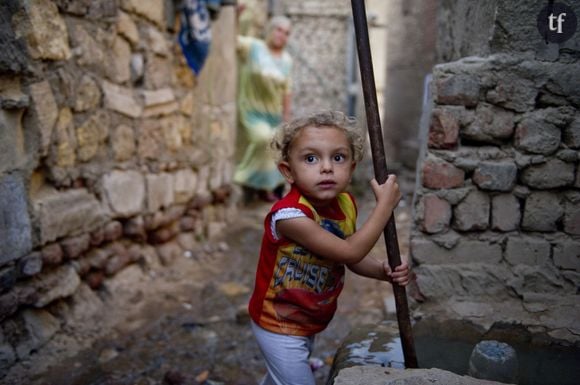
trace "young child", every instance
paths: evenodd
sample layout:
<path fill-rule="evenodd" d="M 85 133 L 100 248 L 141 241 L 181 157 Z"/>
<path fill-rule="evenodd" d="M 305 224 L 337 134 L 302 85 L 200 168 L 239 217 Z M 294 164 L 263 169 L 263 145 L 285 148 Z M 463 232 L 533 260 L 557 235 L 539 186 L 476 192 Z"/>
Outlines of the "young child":
<path fill-rule="evenodd" d="M 249 305 L 253 331 L 266 362 L 267 373 L 261 384 L 292 385 L 314 385 L 315 381 L 308 360 L 313 348 L 314 335 L 325 329 L 335 313 L 338 298 L 344 283 L 345 265 L 352 271 L 360 275 L 406 286 L 409 279 L 409 268 L 405 262 L 392 273 L 386 261 L 382 262 L 366 256 L 381 235 L 389 218 L 401 197 L 395 176 L 391 174 L 384 184 L 379 185 L 374 179 L 370 183 L 376 199 L 376 205 L 360 229 L 355 229 L 357 210 L 353 197 L 345 191 L 350 182 L 356 163 L 362 159 L 364 140 L 353 120 L 338 112 L 322 112 L 284 124 L 273 140 L 272 147 L 280 152 L 278 168 L 291 186 L 290 192 L 273 206 L 265 220 L 265 228 L 257 270 L 254 290 Z"/>

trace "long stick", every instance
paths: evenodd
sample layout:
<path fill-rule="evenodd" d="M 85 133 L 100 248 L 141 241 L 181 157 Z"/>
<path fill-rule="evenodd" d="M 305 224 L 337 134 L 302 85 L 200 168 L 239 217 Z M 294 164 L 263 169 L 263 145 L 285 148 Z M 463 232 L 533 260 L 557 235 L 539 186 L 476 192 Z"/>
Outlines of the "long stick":
<path fill-rule="evenodd" d="M 351 0 L 359 61 L 367 122 L 369 133 L 375 177 L 380 184 L 384 183 L 388 177 L 388 173 L 384 149 L 383 138 L 378 109 L 375 84 L 369 40 L 366 13 L 364 0 Z M 393 283 L 393 289 L 395 298 L 397 317 L 406 368 L 417 368 L 418 366 L 415 350 L 405 287 Z M 394 217 L 392 214 L 385 228 L 384 233 L 389 263 L 391 270 L 400 265 L 401 261 Z"/>

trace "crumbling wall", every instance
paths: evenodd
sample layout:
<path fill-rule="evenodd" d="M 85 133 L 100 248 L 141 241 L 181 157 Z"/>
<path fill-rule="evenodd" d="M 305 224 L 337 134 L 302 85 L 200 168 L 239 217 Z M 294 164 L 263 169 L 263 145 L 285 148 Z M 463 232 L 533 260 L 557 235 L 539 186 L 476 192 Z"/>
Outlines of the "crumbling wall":
<path fill-rule="evenodd" d="M 431 99 L 427 106 L 423 153 L 418 164 L 418 181 L 415 199 L 415 222 L 411 240 L 411 252 L 419 287 L 429 303 L 440 303 L 456 317 L 478 320 L 486 324 L 496 321 L 517 322 L 548 333 L 553 337 L 577 341 L 580 334 L 577 323 L 580 312 L 577 295 L 580 284 L 580 74 L 578 34 L 562 44 L 546 43 L 536 28 L 535 19 L 547 2 L 497 2 L 494 11 L 486 13 L 494 19 L 484 21 L 489 35 L 474 42 L 474 50 L 485 57 L 468 57 L 435 66 L 431 86 Z M 440 58 L 469 54 L 467 21 L 464 27 L 445 26 L 449 34 L 441 36 Z M 458 1 L 457 10 L 465 9 L 466 2 Z M 580 7 L 576 3 L 572 8 L 580 15 Z"/>
<path fill-rule="evenodd" d="M 6 368 L 36 351 L 61 330 L 67 330 L 75 318 L 96 323 L 108 314 L 98 294 L 103 288 L 113 296 L 124 295 L 115 287 L 115 279 L 130 270 L 132 279 L 147 279 L 146 271 L 160 269 L 181 257 L 200 240 L 221 232 L 233 209 L 228 201 L 235 136 L 235 7 L 223 7 L 214 25 L 211 54 L 200 76 L 196 78 L 186 64 L 176 40 L 177 19 L 172 1 L 153 0 L 87 1 L 42 0 L 10 1 L 0 4 L 0 213 L 0 368 Z"/>

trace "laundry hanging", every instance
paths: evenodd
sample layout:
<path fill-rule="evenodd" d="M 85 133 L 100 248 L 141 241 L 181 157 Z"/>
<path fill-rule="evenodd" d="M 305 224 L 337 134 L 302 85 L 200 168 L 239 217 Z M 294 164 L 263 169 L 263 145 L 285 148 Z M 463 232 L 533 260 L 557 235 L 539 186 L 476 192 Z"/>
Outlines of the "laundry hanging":
<path fill-rule="evenodd" d="M 182 5 L 181 16 L 181 27 L 178 36 L 180 46 L 188 64 L 195 74 L 198 76 L 202 68 L 209 53 L 211 44 L 211 21 L 209 9 L 214 10 L 219 9 L 221 0 L 184 0 Z"/>

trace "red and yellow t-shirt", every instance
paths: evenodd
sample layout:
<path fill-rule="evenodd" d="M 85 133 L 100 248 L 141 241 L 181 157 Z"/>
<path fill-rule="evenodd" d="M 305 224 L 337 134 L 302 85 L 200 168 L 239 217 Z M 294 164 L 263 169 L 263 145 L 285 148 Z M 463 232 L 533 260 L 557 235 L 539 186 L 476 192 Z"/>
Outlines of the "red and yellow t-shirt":
<path fill-rule="evenodd" d="M 327 230 L 344 239 L 355 232 L 357 210 L 353 197 L 347 193 L 341 193 L 330 206 L 317 212 L 311 204 L 294 187 L 288 195 L 274 205 L 265 220 L 265 228 L 256 275 L 255 287 L 249 305 L 249 313 L 254 322 L 265 329 L 276 333 L 303 336 L 309 336 L 324 330 L 332 318 L 336 310 L 338 297 L 343 287 L 345 270 L 344 265 L 314 255 L 301 246 L 282 237 L 278 240 L 274 238 L 270 229 L 271 217 L 276 211 L 286 208 L 296 208 Z"/>

